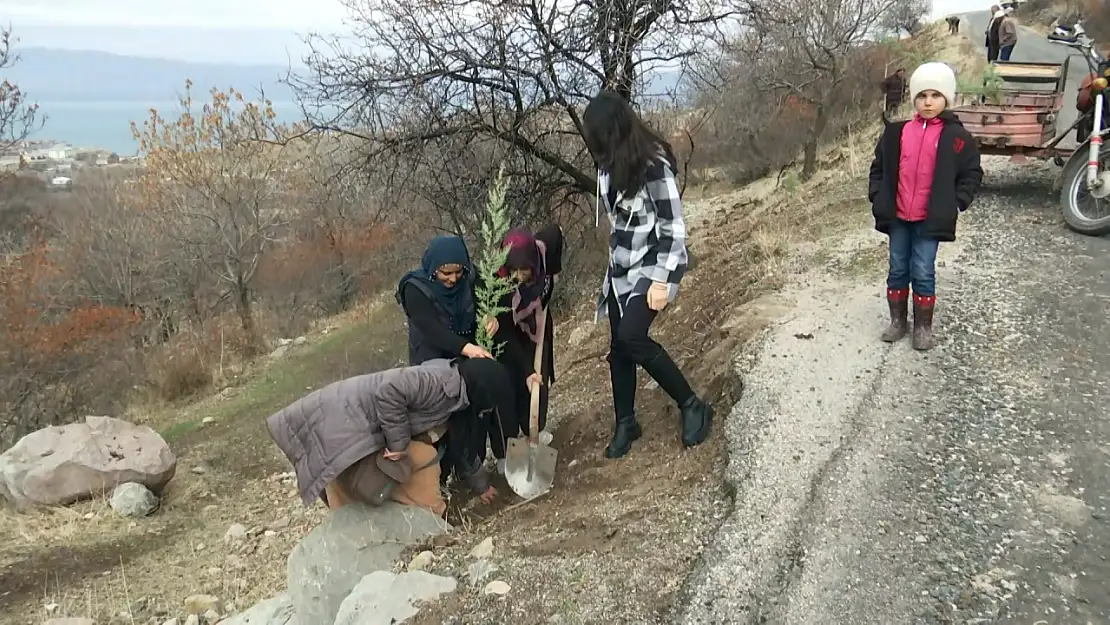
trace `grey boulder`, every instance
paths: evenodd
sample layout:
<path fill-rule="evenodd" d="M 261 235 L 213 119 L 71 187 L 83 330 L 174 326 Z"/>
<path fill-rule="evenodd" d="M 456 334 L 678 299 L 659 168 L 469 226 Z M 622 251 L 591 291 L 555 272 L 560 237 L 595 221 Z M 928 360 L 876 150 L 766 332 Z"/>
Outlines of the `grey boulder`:
<path fill-rule="evenodd" d="M 425 509 L 391 502 L 379 507 L 356 504 L 347 505 L 334 512 L 300 541 L 289 556 L 287 571 L 288 591 L 292 600 L 294 616 L 291 625 L 317 625 L 333 623 L 342 603 L 365 576 L 376 571 L 389 571 L 407 546 L 447 531 L 449 527 L 442 519 Z"/>
<path fill-rule="evenodd" d="M 377 571 L 364 577 L 341 604 L 333 625 L 390 625 L 402 623 L 419 612 L 416 603 L 433 601 L 443 594 L 454 592 L 457 586 L 456 579 L 449 577 L 443 577 L 422 571 L 414 571 L 397 574 L 386 571 Z"/>
<path fill-rule="evenodd" d="M 81 423 L 47 427 L 27 435 L 0 456 L 0 496 L 22 509 L 38 505 L 61 505 L 110 492 L 121 483 L 138 483 L 159 494 L 176 472 L 176 458 L 163 438 L 151 428 L 109 417 L 89 416 Z"/>
<path fill-rule="evenodd" d="M 260 602 L 248 609 L 227 619 L 220 621 L 220 625 L 288 625 L 293 617 L 292 600 L 285 592 L 272 598 Z"/>

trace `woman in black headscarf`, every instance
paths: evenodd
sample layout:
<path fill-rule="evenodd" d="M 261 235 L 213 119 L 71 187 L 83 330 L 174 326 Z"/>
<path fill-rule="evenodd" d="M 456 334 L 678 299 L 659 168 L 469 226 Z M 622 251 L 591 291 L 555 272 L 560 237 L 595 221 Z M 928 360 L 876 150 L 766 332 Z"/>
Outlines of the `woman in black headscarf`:
<path fill-rule="evenodd" d="M 406 315 L 408 323 L 409 365 L 418 365 L 427 360 L 438 358 L 470 357 L 491 358 L 489 351 L 474 342 L 477 326 L 474 292 L 474 273 L 465 241 L 456 236 L 441 235 L 432 239 L 423 255 L 420 267 L 404 275 L 398 283 L 396 298 Z"/>

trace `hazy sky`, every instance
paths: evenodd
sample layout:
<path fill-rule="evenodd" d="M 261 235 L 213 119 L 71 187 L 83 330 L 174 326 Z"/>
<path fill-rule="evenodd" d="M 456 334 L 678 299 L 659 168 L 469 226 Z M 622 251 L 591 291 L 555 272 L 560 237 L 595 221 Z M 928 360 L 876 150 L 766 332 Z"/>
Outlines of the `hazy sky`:
<path fill-rule="evenodd" d="M 42 25 L 83 25 L 172 26 L 301 29 L 338 26 L 345 14 L 340 0 L 184 0 L 0 0 L 0 13 L 15 24 Z"/>
<path fill-rule="evenodd" d="M 20 45 L 99 50 L 124 54 L 243 64 L 270 63 L 285 65 L 290 61 L 297 63 L 306 50 L 299 36 L 309 31 L 342 32 L 346 12 L 340 0 L 0 0 L 0 16 L 12 26 Z M 992 4 L 992 0 L 934 0 L 934 17 L 940 17 L 957 11 L 984 10 Z"/>

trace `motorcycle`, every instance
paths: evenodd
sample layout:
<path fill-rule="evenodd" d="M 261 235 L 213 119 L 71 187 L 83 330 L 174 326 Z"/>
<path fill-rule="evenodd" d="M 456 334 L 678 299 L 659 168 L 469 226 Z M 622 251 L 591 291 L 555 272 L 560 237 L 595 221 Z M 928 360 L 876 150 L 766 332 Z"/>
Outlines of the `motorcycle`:
<path fill-rule="evenodd" d="M 1065 221 L 1069 228 L 1082 234 L 1096 236 L 1110 234 L 1110 151 L 1102 148 L 1110 130 L 1110 90 L 1110 61 L 1097 50 L 1093 42 L 1085 33 L 1081 24 L 1077 22 L 1070 36 L 1059 36 L 1055 32 L 1048 35 L 1049 41 L 1077 50 L 1082 53 L 1090 72 L 1080 87 L 1076 102 L 1080 117 L 1077 123 L 1077 140 L 1081 143 L 1065 164 L 1062 176 L 1061 200 Z"/>
<path fill-rule="evenodd" d="M 1074 39 L 1084 33 L 1081 20 L 1077 20 L 1074 24 L 1069 25 L 1065 24 L 1057 24 L 1050 36 L 1054 36 L 1061 39 Z"/>

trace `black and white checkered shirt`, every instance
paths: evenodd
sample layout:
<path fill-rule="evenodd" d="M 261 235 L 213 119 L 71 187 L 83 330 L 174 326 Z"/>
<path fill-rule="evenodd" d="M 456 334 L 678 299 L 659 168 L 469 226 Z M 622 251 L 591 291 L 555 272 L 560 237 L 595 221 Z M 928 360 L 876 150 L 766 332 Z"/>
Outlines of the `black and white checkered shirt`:
<path fill-rule="evenodd" d="M 647 173 L 646 185 L 633 197 L 627 198 L 621 193 L 615 194 L 615 201 L 610 201 L 610 178 L 607 172 L 598 171 L 598 211 L 603 202 L 611 224 L 609 265 L 598 301 L 595 321 L 605 314 L 609 289 L 613 287 L 621 311 L 632 297 L 645 296 L 653 281 L 668 284 L 668 302 L 673 301 L 678 291 L 678 285 L 687 268 L 686 229 L 682 214 L 680 196 L 674 173 L 665 159 L 661 158 L 655 161 Z"/>

